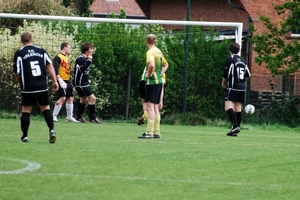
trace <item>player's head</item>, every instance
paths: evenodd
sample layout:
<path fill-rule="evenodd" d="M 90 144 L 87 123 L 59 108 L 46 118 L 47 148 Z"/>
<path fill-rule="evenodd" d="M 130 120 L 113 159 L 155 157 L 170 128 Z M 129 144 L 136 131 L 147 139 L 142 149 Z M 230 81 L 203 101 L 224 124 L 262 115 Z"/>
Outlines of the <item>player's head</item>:
<path fill-rule="evenodd" d="M 93 45 L 91 43 L 87 42 L 86 42 L 82 44 L 81 47 L 81 53 L 84 54 L 88 52 L 88 51 L 92 52 L 93 50 Z"/>
<path fill-rule="evenodd" d="M 237 54 L 240 50 L 240 45 L 238 43 L 234 42 L 233 41 L 230 45 L 230 49 L 229 47 L 231 53 L 233 54 Z"/>
<path fill-rule="evenodd" d="M 72 49 L 70 44 L 68 42 L 65 42 L 61 43 L 61 47 L 60 45 L 61 52 L 67 55 L 69 55 L 70 54 Z"/>
<path fill-rule="evenodd" d="M 156 36 L 153 34 L 149 34 L 147 37 L 147 41 L 146 39 L 147 44 L 153 45 L 154 44 L 155 45 L 157 41 Z"/>
<path fill-rule="evenodd" d="M 25 32 L 21 34 L 21 43 L 24 45 L 29 44 L 33 42 L 33 39 L 31 33 L 27 32 Z"/>

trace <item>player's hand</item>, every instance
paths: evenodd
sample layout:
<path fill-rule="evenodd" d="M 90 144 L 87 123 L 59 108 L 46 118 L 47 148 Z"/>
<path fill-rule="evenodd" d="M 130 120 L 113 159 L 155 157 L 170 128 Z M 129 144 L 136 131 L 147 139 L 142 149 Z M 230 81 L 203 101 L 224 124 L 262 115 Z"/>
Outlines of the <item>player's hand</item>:
<path fill-rule="evenodd" d="M 160 102 L 158 106 L 158 107 L 160 111 L 163 107 L 163 102 Z"/>
<path fill-rule="evenodd" d="M 60 78 L 58 80 L 59 84 L 62 89 L 66 89 L 67 88 L 67 84 Z"/>
<path fill-rule="evenodd" d="M 59 87 L 58 83 L 55 81 L 53 82 L 52 83 L 52 87 L 53 91 L 58 91 Z"/>
<path fill-rule="evenodd" d="M 89 54 L 87 58 L 88 58 L 88 60 L 92 61 L 93 57 L 92 58 L 92 54 Z"/>
<path fill-rule="evenodd" d="M 21 92 L 22 91 L 22 87 L 20 83 L 18 83 L 18 88 Z"/>

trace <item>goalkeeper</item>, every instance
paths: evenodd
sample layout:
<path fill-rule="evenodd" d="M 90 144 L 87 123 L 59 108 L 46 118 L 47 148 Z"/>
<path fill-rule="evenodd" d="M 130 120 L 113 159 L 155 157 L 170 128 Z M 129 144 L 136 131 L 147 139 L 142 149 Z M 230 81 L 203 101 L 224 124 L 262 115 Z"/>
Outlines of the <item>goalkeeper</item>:
<path fill-rule="evenodd" d="M 74 106 L 73 102 L 74 98 L 73 91 L 73 87 L 70 80 L 70 62 L 67 56 L 71 53 L 72 49 L 70 44 L 66 42 L 63 42 L 60 47 L 61 50 L 59 54 L 57 54 L 53 60 L 53 65 L 55 69 L 59 85 L 59 89 L 57 93 L 59 97 L 54 106 L 53 115 L 53 121 L 57 122 L 58 118 L 57 117 L 65 101 L 67 101 L 66 104 L 66 110 L 67 114 L 66 121 L 71 122 L 78 122 L 73 116 L 73 112 Z"/>

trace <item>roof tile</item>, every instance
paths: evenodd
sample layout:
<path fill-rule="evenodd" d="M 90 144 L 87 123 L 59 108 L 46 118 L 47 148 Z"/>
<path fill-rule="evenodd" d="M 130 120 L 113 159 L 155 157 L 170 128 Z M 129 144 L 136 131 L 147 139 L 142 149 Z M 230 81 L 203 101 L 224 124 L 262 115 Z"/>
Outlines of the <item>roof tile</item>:
<path fill-rule="evenodd" d="M 120 13 L 120 10 L 123 9 L 125 10 L 127 16 L 142 16 L 144 17 L 145 15 L 135 0 L 95 0 L 92 4 L 90 8 L 93 13 L 96 14 L 109 15 L 113 13 L 117 15 L 121 14 Z"/>

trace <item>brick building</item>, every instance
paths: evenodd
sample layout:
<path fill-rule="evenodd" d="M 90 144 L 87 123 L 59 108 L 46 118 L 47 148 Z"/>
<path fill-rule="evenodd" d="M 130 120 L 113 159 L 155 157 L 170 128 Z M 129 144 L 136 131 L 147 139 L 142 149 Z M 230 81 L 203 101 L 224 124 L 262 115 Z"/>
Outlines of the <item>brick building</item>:
<path fill-rule="evenodd" d="M 190 1 L 190 16 L 191 20 L 197 21 L 201 20 L 206 21 L 235 22 L 243 22 L 243 34 L 248 36 L 252 34 L 249 30 L 250 23 L 252 23 L 256 31 L 262 32 L 266 29 L 263 24 L 259 19 L 260 14 L 271 18 L 273 23 L 279 23 L 281 19 L 276 13 L 274 9 L 274 5 L 282 4 L 289 1 L 287 0 L 265 0 L 261 1 L 247 0 L 199 0 L 197 1 Z M 96 17 L 104 17 L 108 14 L 113 13 L 117 15 L 122 7 L 125 11 L 128 18 L 159 20 L 186 20 L 187 0 L 164 0 L 163 2 L 160 0 L 95 0 L 91 7 L 92 10 Z M 273 78 L 265 66 L 260 66 L 254 62 L 255 54 L 251 49 L 251 44 L 244 39 L 243 44 L 243 51 L 252 73 L 252 77 L 249 88 L 250 88 L 250 101 L 258 106 L 262 104 L 263 95 L 271 91 L 270 83 L 274 85 L 275 92 L 280 95 L 282 91 L 284 91 L 292 95 L 300 95 L 300 83 L 299 74 L 291 75 L 288 79 L 284 79 L 280 76 Z M 226 26 L 223 30 L 219 30 L 220 32 L 232 34 L 233 30 L 226 29 Z M 293 87 L 286 86 L 288 81 L 289 85 L 292 82 Z M 284 84 L 287 88 L 283 88 Z"/>

